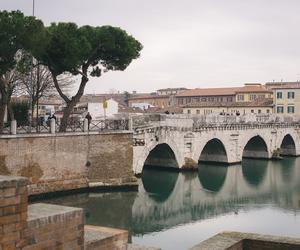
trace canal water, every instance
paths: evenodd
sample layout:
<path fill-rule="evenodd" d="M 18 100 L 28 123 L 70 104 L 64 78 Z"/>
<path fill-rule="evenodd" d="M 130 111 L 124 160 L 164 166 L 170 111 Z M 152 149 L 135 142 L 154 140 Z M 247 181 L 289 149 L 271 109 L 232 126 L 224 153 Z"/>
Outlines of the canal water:
<path fill-rule="evenodd" d="M 187 249 L 200 242 L 222 231 L 238 231 L 287 236 L 300 237 L 300 158 L 286 158 L 280 161 L 252 160 L 243 160 L 242 164 L 231 166 L 210 165 L 200 164 L 197 172 L 191 172 L 181 173 L 145 168 L 139 183 L 139 192 L 123 192 L 89 193 L 73 195 L 42 201 L 52 203 L 84 208 L 86 223 L 97 225 L 127 229 L 130 234 L 129 240 L 135 243 L 151 246 L 157 246 L 165 250 Z"/>

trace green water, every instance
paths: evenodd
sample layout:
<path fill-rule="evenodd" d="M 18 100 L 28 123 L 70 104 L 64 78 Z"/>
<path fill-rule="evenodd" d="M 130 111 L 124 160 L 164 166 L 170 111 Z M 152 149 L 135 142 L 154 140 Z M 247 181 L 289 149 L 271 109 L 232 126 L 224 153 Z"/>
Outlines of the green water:
<path fill-rule="evenodd" d="M 149 169 L 144 169 L 140 183 L 138 192 L 89 193 L 67 196 L 45 201 L 48 202 L 84 208 L 87 224 L 121 228 L 129 230 L 130 234 L 130 241 L 149 246 L 157 246 L 168 250 L 187 249 L 215 234 L 227 230 L 300 237 L 300 158 L 286 158 L 280 161 L 244 160 L 242 164 L 228 167 L 200 164 L 198 172 L 179 173 Z"/>

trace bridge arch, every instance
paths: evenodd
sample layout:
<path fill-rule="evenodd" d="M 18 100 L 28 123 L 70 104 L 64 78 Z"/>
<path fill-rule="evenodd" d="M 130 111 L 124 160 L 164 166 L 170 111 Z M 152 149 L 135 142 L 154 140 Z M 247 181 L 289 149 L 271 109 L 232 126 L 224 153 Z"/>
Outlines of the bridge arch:
<path fill-rule="evenodd" d="M 295 156 L 297 155 L 296 144 L 294 138 L 290 135 L 292 134 L 286 134 L 283 138 L 280 147 L 280 151 L 281 155 L 286 156 Z"/>
<path fill-rule="evenodd" d="M 158 142 L 153 142 L 146 147 L 137 148 L 139 147 L 134 147 L 134 156 L 135 154 L 134 163 L 134 174 L 141 174 L 143 170 L 144 165 L 160 167 L 179 168 L 183 164 L 181 157 L 180 152 L 176 144 L 169 140 L 168 142 L 164 142 L 156 143 Z"/>
<path fill-rule="evenodd" d="M 225 146 L 221 140 L 217 138 L 213 138 L 206 142 L 201 152 L 198 162 L 213 162 L 224 163 L 228 163 L 227 151 L 226 150 Z"/>
<path fill-rule="evenodd" d="M 255 135 L 246 141 L 246 143 L 244 147 L 241 148 L 243 148 L 242 157 L 245 158 L 253 158 L 268 159 L 270 158 L 270 154 L 268 146 L 265 139 L 261 136 L 259 135 Z"/>

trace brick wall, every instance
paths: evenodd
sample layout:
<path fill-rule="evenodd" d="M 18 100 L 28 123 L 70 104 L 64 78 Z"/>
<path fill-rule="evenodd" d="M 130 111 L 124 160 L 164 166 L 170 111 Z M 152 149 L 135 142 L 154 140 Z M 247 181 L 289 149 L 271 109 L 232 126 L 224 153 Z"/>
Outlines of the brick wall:
<path fill-rule="evenodd" d="M 27 182 L 25 178 L 0 176 L 0 249 L 17 249 L 21 243 L 21 239 L 23 236 L 27 221 L 27 187 L 26 189 Z"/>
<path fill-rule="evenodd" d="M 131 181 L 133 176 L 132 163 L 133 159 L 132 138 L 132 134 L 127 132 L 109 133 L 100 133 L 92 132 L 88 134 L 79 133 L 77 134 L 39 135 L 30 135 L 0 136 L 0 175 L 20 175 L 28 178 L 29 182 L 29 194 L 36 194 L 88 187 L 90 180 L 100 182 L 104 185 L 116 184 L 120 184 Z"/>
<path fill-rule="evenodd" d="M 28 209 L 28 217 L 27 228 L 24 232 L 24 239 L 25 243 L 24 250 L 45 249 L 84 249 L 84 218 L 82 209 L 62 206 L 38 203 L 40 204 L 36 204 L 30 205 Z"/>

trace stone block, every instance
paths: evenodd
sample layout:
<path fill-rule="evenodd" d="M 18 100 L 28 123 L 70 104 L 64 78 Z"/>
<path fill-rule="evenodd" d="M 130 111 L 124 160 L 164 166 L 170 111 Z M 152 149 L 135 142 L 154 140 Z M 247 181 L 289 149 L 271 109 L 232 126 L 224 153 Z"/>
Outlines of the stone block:
<path fill-rule="evenodd" d="M 87 226 L 84 227 L 85 237 L 85 249 L 88 250 L 106 250 L 111 249 L 122 250 L 127 250 L 128 233 L 126 230 L 114 229 L 113 228 L 101 227 L 87 225 Z"/>

